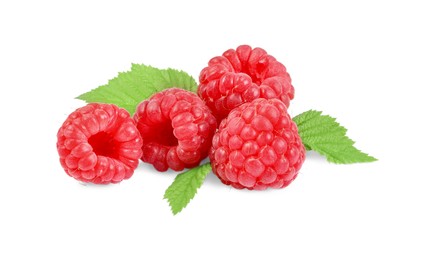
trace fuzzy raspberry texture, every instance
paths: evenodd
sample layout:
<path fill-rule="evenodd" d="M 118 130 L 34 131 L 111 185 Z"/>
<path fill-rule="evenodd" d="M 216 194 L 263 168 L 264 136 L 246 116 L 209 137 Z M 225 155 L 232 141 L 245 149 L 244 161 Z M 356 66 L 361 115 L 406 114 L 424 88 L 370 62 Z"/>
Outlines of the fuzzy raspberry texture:
<path fill-rule="evenodd" d="M 137 129 L 133 120 L 127 111 L 112 104 L 104 104 L 92 103 L 78 109 L 69 115 L 57 133 L 57 148 L 60 158 L 60 163 L 68 175 L 80 181 L 101 184 L 117 183 L 123 180 L 131 177 L 139 162 L 139 159 L 142 154 L 141 148 L 143 143 L 140 134 Z"/>
<path fill-rule="evenodd" d="M 207 104 L 213 112 L 219 122 L 228 115 L 231 110 L 246 102 L 252 101 L 259 97 L 269 99 L 274 98 L 278 98 L 288 107 L 290 102 L 294 97 L 294 89 L 291 83 L 291 79 L 284 65 L 278 61 L 264 50 L 260 48 L 252 48 L 247 45 L 241 45 L 235 49 L 230 49 L 223 53 L 223 55 L 212 58 L 209 62 L 207 67 L 202 70 L 199 77 L 200 83 L 198 90 L 198 94 Z"/>
<path fill-rule="evenodd" d="M 284 103 L 276 98 L 268 100 L 260 98 L 250 103 L 246 103 L 231 111 L 227 118 L 222 121 L 218 130 L 213 139 L 210 157 L 213 172 L 220 178 L 223 183 L 239 189 L 244 188 L 258 190 L 269 188 L 283 188 L 290 184 L 296 177 L 305 159 L 305 149 L 299 136 L 296 125 L 287 113 L 287 109 Z"/>
<path fill-rule="evenodd" d="M 177 171 L 198 166 L 201 160 L 207 157 L 211 143 L 212 137 L 216 130 L 217 126 L 216 120 L 209 109 L 201 99 L 194 93 L 182 89 L 174 88 L 170 88 L 154 94 L 150 99 L 144 101 L 138 105 L 134 118 L 144 141 L 142 160 L 153 165 L 159 171 L 166 171 L 168 168 Z"/>

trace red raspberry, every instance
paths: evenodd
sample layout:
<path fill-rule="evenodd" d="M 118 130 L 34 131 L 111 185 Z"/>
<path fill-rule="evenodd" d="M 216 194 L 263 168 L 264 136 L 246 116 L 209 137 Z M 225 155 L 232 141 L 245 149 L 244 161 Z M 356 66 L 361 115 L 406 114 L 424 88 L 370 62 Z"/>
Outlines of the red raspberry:
<path fill-rule="evenodd" d="M 222 56 L 215 57 L 210 60 L 207 67 L 202 70 L 200 74 L 200 84 L 198 90 L 199 95 L 207 104 L 213 112 L 219 122 L 228 115 L 231 110 L 246 102 L 249 102 L 259 97 L 268 99 L 275 98 L 279 98 L 288 108 L 290 100 L 294 98 L 294 89 L 291 83 L 291 79 L 284 65 L 279 62 L 272 56 L 268 55 L 266 51 L 260 48 L 251 49 L 249 45 L 241 45 L 236 50 L 230 49 L 224 52 Z"/>
<path fill-rule="evenodd" d="M 212 137 L 216 129 L 216 120 L 209 109 L 201 99 L 194 93 L 182 89 L 174 88 L 170 88 L 155 94 L 148 100 L 140 103 L 134 116 L 135 121 L 144 141 L 142 160 L 153 165 L 158 171 L 165 171 L 169 168 L 178 171 L 198 165 L 208 154 Z"/>
<path fill-rule="evenodd" d="M 80 181 L 100 184 L 117 183 L 123 180 L 131 177 L 135 169 L 138 165 L 138 160 L 142 154 L 142 139 L 129 113 L 123 109 L 111 104 L 104 104 L 92 103 L 78 109 L 69 115 L 59 130 L 57 136 L 57 148 L 60 158 L 60 162 L 67 174 Z"/>
<path fill-rule="evenodd" d="M 221 122 L 218 132 L 214 136 L 210 156 L 213 172 L 220 178 L 223 183 L 239 189 L 243 188 L 261 190 L 268 188 L 284 188 L 295 179 L 305 159 L 305 149 L 298 134 L 297 127 L 288 114 L 285 104 L 276 98 L 268 100 L 260 98 L 252 102 L 246 103 L 231 111 L 227 118 Z"/>

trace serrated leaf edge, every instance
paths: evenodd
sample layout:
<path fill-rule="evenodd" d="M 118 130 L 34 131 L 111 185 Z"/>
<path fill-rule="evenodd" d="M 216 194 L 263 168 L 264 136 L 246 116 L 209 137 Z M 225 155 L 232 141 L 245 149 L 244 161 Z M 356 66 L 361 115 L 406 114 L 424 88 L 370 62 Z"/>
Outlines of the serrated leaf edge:
<path fill-rule="evenodd" d="M 322 111 L 313 110 L 309 110 L 294 117 L 293 120 L 297 125 L 298 130 L 303 143 L 307 150 L 313 150 L 326 157 L 326 159 L 330 162 L 338 164 L 342 164 L 377 161 L 376 158 L 368 154 L 361 151 L 354 146 L 355 142 L 346 135 L 347 129 L 339 124 L 334 117 L 327 115 L 322 115 Z M 320 117 L 328 119 L 327 125 L 320 128 L 318 126 L 321 120 Z M 315 134 L 323 134 L 320 138 L 313 136 L 304 136 L 309 130 Z M 344 152 L 350 152 L 352 156 L 344 157 Z M 329 149 L 333 146 L 338 147 L 333 151 L 329 152 Z M 340 148 L 341 143 L 347 146 L 342 148 Z M 339 151 L 339 154 L 335 155 L 335 151 Z M 317 132 L 311 130 L 317 128 Z M 336 136 L 332 134 L 339 134 Z M 343 155 L 341 157 L 337 155 Z"/>
<path fill-rule="evenodd" d="M 167 189 L 164 194 L 163 199 L 167 200 L 173 214 L 175 215 L 182 211 L 190 202 L 195 196 L 198 190 L 202 185 L 206 177 L 211 171 L 211 166 L 209 162 L 205 164 L 188 170 L 188 171 L 178 174 L 171 185 Z M 182 196 L 186 196 L 183 201 L 183 205 L 175 205 L 172 198 L 176 195 L 176 188 L 180 188 L 178 190 L 185 190 L 187 191 L 180 192 Z M 187 180 L 189 180 L 186 187 L 182 187 L 178 186 L 178 182 L 183 178 L 187 177 L 188 174 L 195 174 L 195 176 Z M 189 185 L 193 191 L 193 194 L 187 193 Z"/>

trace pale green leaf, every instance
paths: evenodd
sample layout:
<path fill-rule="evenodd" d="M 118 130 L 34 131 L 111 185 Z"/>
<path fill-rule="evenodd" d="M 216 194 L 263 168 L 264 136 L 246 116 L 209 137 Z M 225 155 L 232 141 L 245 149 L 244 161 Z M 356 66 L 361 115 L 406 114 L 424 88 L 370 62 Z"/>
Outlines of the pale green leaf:
<path fill-rule="evenodd" d="M 293 118 L 294 121 L 297 125 L 299 133 L 303 143 L 307 150 L 313 150 L 326 157 L 329 162 L 344 164 L 363 162 L 369 162 L 376 161 L 377 159 L 361 151 L 354 147 L 355 142 L 346 136 L 347 129 L 342 126 L 333 118 L 326 115 L 322 115 L 322 112 L 313 110 L 309 110 Z"/>
<path fill-rule="evenodd" d="M 167 189 L 164 195 L 164 199 L 167 199 L 173 213 L 175 215 L 185 208 L 190 201 L 194 197 L 197 192 L 197 190 L 203 183 L 206 177 L 211 170 L 211 165 L 208 163 L 203 165 L 196 167 L 178 175 L 177 176 L 174 181 Z"/>
<path fill-rule="evenodd" d="M 77 97 L 77 98 L 85 101 L 89 103 L 94 102 L 114 104 L 127 110 L 130 114 L 134 113 L 138 104 L 142 101 L 148 98 L 153 94 L 167 88 L 175 87 L 185 89 L 196 93 L 197 86 L 196 82 L 193 77 L 192 77 L 185 72 L 169 68 L 167 69 L 160 69 L 149 66 L 138 64 L 132 64 L 131 71 L 119 73 L 117 77 L 111 80 L 106 84 L 92 90 Z"/>

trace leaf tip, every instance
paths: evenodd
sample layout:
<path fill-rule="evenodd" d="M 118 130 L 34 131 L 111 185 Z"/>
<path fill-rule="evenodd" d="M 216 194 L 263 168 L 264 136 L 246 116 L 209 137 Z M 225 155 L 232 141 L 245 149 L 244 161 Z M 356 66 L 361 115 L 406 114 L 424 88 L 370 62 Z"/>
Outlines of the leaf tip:
<path fill-rule="evenodd" d="M 173 209 L 172 207 L 172 212 L 173 216 L 175 216 L 183 210 L 181 209 Z"/>
<path fill-rule="evenodd" d="M 365 160 L 364 162 L 374 162 L 379 160 L 377 158 L 370 155 L 368 155 L 368 161 Z"/>
<path fill-rule="evenodd" d="M 75 99 L 86 101 L 84 99 L 84 95 L 86 94 L 82 94 L 74 98 Z"/>

